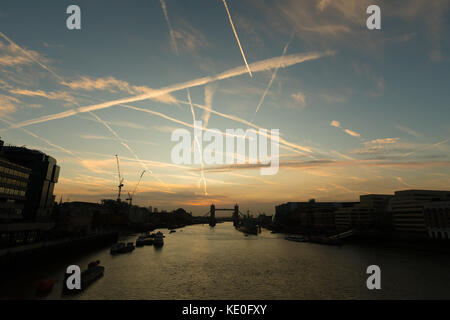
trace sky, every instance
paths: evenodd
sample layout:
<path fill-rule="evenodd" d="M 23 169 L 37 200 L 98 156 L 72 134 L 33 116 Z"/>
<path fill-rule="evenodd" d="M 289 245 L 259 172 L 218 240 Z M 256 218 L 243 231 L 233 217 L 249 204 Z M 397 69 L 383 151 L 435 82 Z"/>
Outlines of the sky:
<path fill-rule="evenodd" d="M 449 0 L 368 1 L 362 0 L 281 0 L 277 1 L 245 0 L 55 1 L 3 0 L 0 5 L 0 137 L 6 143 L 40 150 L 56 158 L 61 168 L 60 179 L 54 191 L 58 200 L 97 202 L 104 198 L 116 199 L 119 181 L 115 155 L 119 156 L 124 196 L 134 191 L 133 204 L 168 210 L 183 207 L 197 215 L 204 215 L 212 203 L 225 208 L 239 203 L 242 212 L 273 214 L 275 204 L 291 201 L 357 201 L 360 195 L 374 193 L 392 194 L 395 190 L 414 189 L 448 190 L 450 185 L 450 111 Z M 279 169 L 276 175 L 260 175 L 261 164 L 227 165 L 175 164 L 170 155 L 176 143 L 170 139 L 175 129 L 192 130 L 194 118 L 203 121 L 203 131 L 256 128 L 280 130 Z M 381 10 L 381 30 L 369 30 L 366 25 L 368 5 L 377 4 Z M 81 12 L 81 30 L 69 30 L 66 25 L 68 5 L 79 5 Z"/>

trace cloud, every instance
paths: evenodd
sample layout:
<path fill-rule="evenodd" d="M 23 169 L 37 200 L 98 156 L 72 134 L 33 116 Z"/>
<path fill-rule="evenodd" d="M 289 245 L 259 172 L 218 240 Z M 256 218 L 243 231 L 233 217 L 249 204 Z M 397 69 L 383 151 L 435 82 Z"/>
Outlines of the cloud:
<path fill-rule="evenodd" d="M 212 103 L 214 91 L 214 89 L 211 85 L 207 85 L 206 87 L 205 85 L 205 106 L 206 108 L 202 116 L 203 124 L 203 125 L 205 129 L 208 125 L 211 112 L 212 108 Z"/>
<path fill-rule="evenodd" d="M 385 138 L 383 139 L 377 139 L 365 142 L 364 143 L 365 145 L 382 144 L 393 144 L 398 142 L 399 138 Z"/>
<path fill-rule="evenodd" d="M 22 50 L 12 43 L 6 44 L 0 40 L 0 65 L 7 67 L 21 66 L 25 65 L 29 65 L 33 63 L 33 58 L 37 60 L 45 60 L 39 53 L 35 51 L 22 49 Z M 0 31 L 0 36 L 4 35 Z"/>
<path fill-rule="evenodd" d="M 296 101 L 303 106 L 305 106 L 306 102 L 305 104 L 305 97 L 303 93 L 299 92 L 295 93 L 290 96 Z"/>
<path fill-rule="evenodd" d="M 330 125 L 334 127 L 341 128 L 341 125 L 339 121 L 334 120 L 332 121 L 331 121 Z"/>
<path fill-rule="evenodd" d="M 423 135 L 423 134 L 419 132 L 409 128 L 400 125 L 396 125 L 393 127 L 400 131 L 404 132 L 412 136 L 417 137 L 422 137 Z"/>
<path fill-rule="evenodd" d="M 320 159 L 322 160 L 305 161 L 291 160 L 279 161 L 279 168 L 296 169 L 303 169 L 325 167 L 371 167 L 400 168 L 398 169 L 410 169 L 434 167 L 446 167 L 450 166 L 450 161 L 430 161 L 426 162 L 412 161 L 411 162 L 405 161 L 394 161 L 366 160 L 347 160 L 339 161 L 341 160 Z M 263 167 L 267 167 L 269 165 L 260 163 L 254 164 L 245 163 L 247 164 L 232 164 L 228 165 L 212 166 L 204 168 L 205 172 L 211 171 L 214 172 L 227 172 L 233 170 L 244 170 L 259 169 Z M 192 168 L 191 171 L 198 171 L 198 168 Z"/>
<path fill-rule="evenodd" d="M 168 16 L 166 4 L 164 0 L 160 0 L 161 7 L 163 11 L 164 17 L 168 26 L 170 38 L 172 47 L 175 51 L 178 56 L 178 51 L 177 44 L 175 38 L 174 30 L 173 29 Z"/>
<path fill-rule="evenodd" d="M 360 134 L 356 132 L 349 129 L 344 129 L 344 133 L 345 132 L 350 135 L 356 137 L 360 137 Z"/>
<path fill-rule="evenodd" d="M 66 118 L 76 114 L 108 108 L 117 105 L 122 105 L 127 103 L 151 99 L 170 93 L 184 89 L 208 84 L 217 81 L 232 78 L 247 73 L 246 67 L 237 67 L 230 69 L 215 76 L 210 76 L 196 79 L 182 83 L 176 84 L 135 96 L 100 103 L 81 107 L 50 115 L 17 123 L 14 127 L 21 127 L 45 122 L 53 120 Z M 255 72 L 270 70 L 279 66 L 284 68 L 301 63 L 306 61 L 318 59 L 327 56 L 334 55 L 334 51 L 327 51 L 325 52 L 313 52 L 305 54 L 294 54 L 283 57 L 276 57 L 256 62 L 251 64 L 251 69 Z"/>
<path fill-rule="evenodd" d="M 121 92 L 125 92 L 131 94 L 153 94 L 156 90 L 143 86 L 131 85 L 127 82 L 122 80 L 115 79 L 114 77 L 102 77 L 95 79 L 84 76 L 82 76 L 79 80 L 67 82 L 64 81 L 62 84 L 74 90 L 87 90 L 85 91 L 102 90 L 107 91 L 113 93 Z M 153 100 L 164 103 L 169 104 L 177 104 L 176 99 L 172 95 L 168 94 L 164 94 L 162 95 L 158 95 L 152 98 Z"/>
<path fill-rule="evenodd" d="M 68 102 L 72 104 L 77 104 L 76 101 L 69 93 L 65 92 L 48 92 L 41 90 L 16 89 L 10 89 L 9 92 L 16 95 L 20 95 L 34 97 L 41 97 L 52 100 L 60 100 Z"/>
<path fill-rule="evenodd" d="M 15 113 L 17 108 L 15 106 L 21 102 L 16 98 L 9 96 L 1 94 L 0 95 L 0 116 L 9 118 L 10 114 Z"/>

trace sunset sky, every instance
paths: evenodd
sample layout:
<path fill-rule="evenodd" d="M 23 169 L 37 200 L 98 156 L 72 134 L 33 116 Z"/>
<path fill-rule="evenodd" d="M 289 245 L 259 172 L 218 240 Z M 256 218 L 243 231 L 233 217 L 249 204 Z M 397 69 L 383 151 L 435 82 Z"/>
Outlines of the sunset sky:
<path fill-rule="evenodd" d="M 404 189 L 449 189 L 450 183 L 450 25 L 448 0 L 369 1 L 361 0 L 285 0 L 273 1 L 251 0 L 224 0 L 78 1 L 39 1 L 3 0 L 0 6 L 0 137 L 7 143 L 40 150 L 56 158 L 62 169 L 55 196 L 66 201 L 98 201 L 104 198 L 116 198 L 118 181 L 115 156 L 119 155 L 125 195 L 134 189 L 142 170 L 146 170 L 133 200 L 134 204 L 169 209 L 183 207 L 199 215 L 206 213 L 211 203 L 225 207 L 238 202 L 243 210 L 272 214 L 277 203 L 314 199 L 318 201 L 356 201 L 362 193 L 389 193 Z M 260 166 L 226 166 L 174 165 L 169 154 L 176 143 L 171 141 L 171 133 L 179 127 L 192 131 L 193 117 L 189 98 L 196 117 L 211 129 L 263 128 L 280 130 L 280 169 L 275 176 L 260 176 Z M 381 30 L 368 30 L 366 7 L 375 3 L 381 7 Z M 68 30 L 66 8 L 73 3 L 81 7 L 81 30 Z"/>

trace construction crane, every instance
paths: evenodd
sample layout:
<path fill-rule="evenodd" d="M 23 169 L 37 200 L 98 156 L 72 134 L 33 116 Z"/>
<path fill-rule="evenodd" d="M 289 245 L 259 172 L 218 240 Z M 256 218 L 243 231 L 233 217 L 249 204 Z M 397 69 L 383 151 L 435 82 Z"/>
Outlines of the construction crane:
<path fill-rule="evenodd" d="M 131 207 L 132 203 L 132 199 L 138 187 L 145 172 L 145 170 L 143 170 L 138 181 L 138 182 L 135 187 L 132 193 L 128 192 L 128 199 L 125 200 L 129 201 L 129 204 Z"/>
<path fill-rule="evenodd" d="M 120 202 L 121 200 L 121 190 L 124 185 L 123 184 L 124 177 L 123 179 L 121 176 L 119 164 L 119 160 L 118 155 L 115 155 L 117 163 L 117 167 L 119 180 L 118 191 L 118 195 L 117 202 Z"/>

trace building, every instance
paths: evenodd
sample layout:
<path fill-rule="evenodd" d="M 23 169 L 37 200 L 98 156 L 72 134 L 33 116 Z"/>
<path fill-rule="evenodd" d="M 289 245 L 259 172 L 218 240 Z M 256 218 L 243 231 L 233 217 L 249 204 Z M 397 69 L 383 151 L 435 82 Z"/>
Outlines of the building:
<path fill-rule="evenodd" d="M 275 214 L 273 220 L 274 224 L 280 224 L 297 226 L 302 228 L 311 229 L 316 229 L 331 230 L 335 229 L 334 212 L 339 209 L 349 207 L 354 205 L 354 202 L 316 202 L 313 198 L 307 202 L 289 202 L 275 207 Z"/>
<path fill-rule="evenodd" d="M 0 140 L 0 247 L 6 247 L 20 245 L 37 241 L 42 238 L 43 233 L 54 227 L 52 212 L 54 201 L 53 191 L 54 185 L 58 180 L 59 170 L 55 159 L 39 151 L 27 149 L 23 147 L 5 146 Z"/>
<path fill-rule="evenodd" d="M 429 206 L 431 201 L 432 202 L 450 201 L 450 191 L 418 190 L 406 190 L 402 191 L 396 191 L 391 203 L 392 217 L 395 231 L 397 235 L 418 238 L 428 237 L 430 235 L 426 220 L 425 219 L 425 207 L 428 206 L 428 212 L 434 212 L 434 208 Z M 434 228 L 431 225 L 430 228 Z"/>
<path fill-rule="evenodd" d="M 84 202 L 67 202 L 59 204 L 55 208 L 55 224 L 56 222 L 55 230 L 65 235 L 83 235 L 91 233 L 92 229 L 94 215 L 102 213 L 103 210 L 100 204 Z"/>
<path fill-rule="evenodd" d="M 348 207 L 337 210 L 334 214 L 334 218 L 337 230 L 342 231 L 354 228 L 365 229 L 376 227 L 385 226 L 389 223 L 390 218 L 389 211 L 389 205 L 393 195 L 374 194 L 360 195 L 360 202 Z"/>
<path fill-rule="evenodd" d="M 424 206 L 424 212 L 425 222 L 429 238 L 440 239 L 450 239 L 450 201 L 436 201 L 434 202 L 426 203 Z"/>
<path fill-rule="evenodd" d="M 23 219 L 29 222 L 51 222 L 52 218 L 51 216 L 55 198 L 53 194 L 55 184 L 58 182 L 60 168 L 56 165 L 56 161 L 54 158 L 36 150 L 32 150 L 22 147 L 6 146 L 2 148 L 3 157 L 14 163 L 31 169 L 28 187 L 25 197 L 26 197 L 25 206 L 23 210 Z"/>
<path fill-rule="evenodd" d="M 25 167 L 13 163 L 1 157 L 1 148 L 3 143 L 0 139 L 0 220 L 4 222 L 12 221 L 23 218 L 23 211 L 25 204 L 25 196 L 28 188 L 29 178 L 31 170 Z"/>

